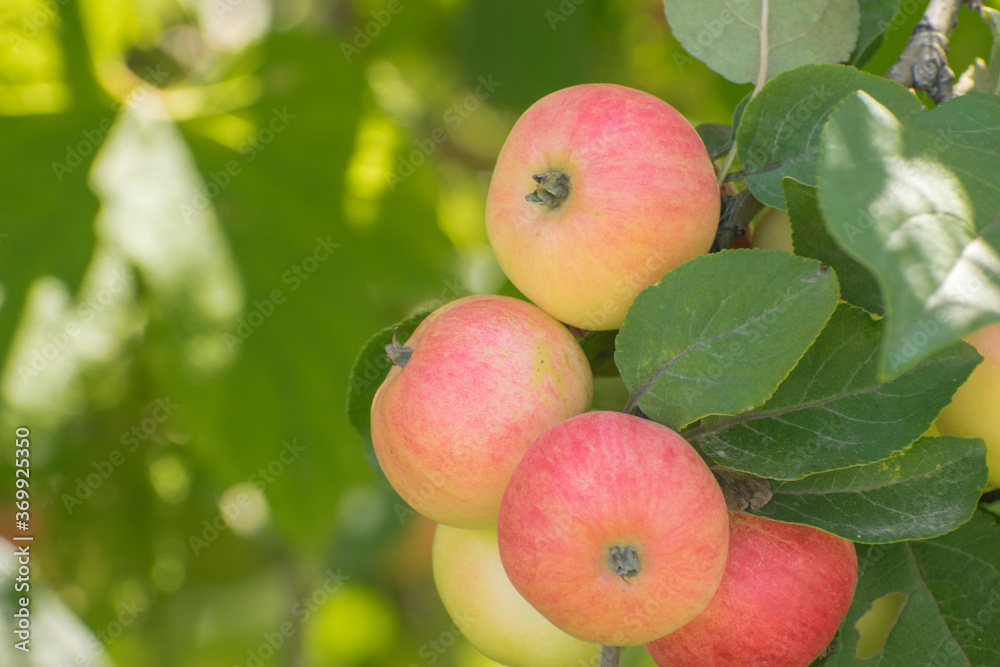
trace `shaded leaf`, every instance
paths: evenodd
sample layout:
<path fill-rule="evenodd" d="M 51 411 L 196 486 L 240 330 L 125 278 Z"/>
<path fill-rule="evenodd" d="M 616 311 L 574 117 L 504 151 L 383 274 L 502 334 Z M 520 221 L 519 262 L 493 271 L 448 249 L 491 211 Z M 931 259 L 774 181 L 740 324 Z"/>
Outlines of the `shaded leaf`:
<path fill-rule="evenodd" d="M 900 8 L 901 0 L 860 0 L 860 24 L 857 44 L 847 64 L 859 67 L 863 66 L 874 54 L 882 43 L 883 35 L 892 23 Z"/>
<path fill-rule="evenodd" d="M 615 342 L 618 332 L 617 330 L 608 330 L 606 331 L 588 331 L 579 341 L 582 348 L 590 364 L 592 373 L 596 377 L 618 377 L 618 371 L 614 361 Z"/>
<path fill-rule="evenodd" d="M 905 448 L 925 432 L 981 358 L 970 345 L 962 342 L 925 360 L 891 382 L 878 380 L 877 359 L 883 324 L 860 309 L 844 304 L 837 309 L 824 331 L 768 402 L 759 409 L 736 416 L 709 417 L 683 435 L 698 442 L 715 463 L 772 479 L 797 479 L 811 474 L 879 461 Z"/>
<path fill-rule="evenodd" d="M 888 375 L 902 372 L 968 334 L 1000 318 L 1000 182 L 991 176 L 1000 172 L 1000 97 L 972 93 L 953 99 L 932 110 L 902 119 L 867 94 L 860 92 L 845 99 L 832 116 L 822 135 L 823 154 L 818 169 L 820 205 L 831 237 L 878 279 L 888 312 L 884 346 L 881 353 L 880 371 Z"/>
<path fill-rule="evenodd" d="M 1000 664 L 1000 528 L 984 513 L 976 513 L 971 520 L 953 532 L 933 539 L 884 545 L 858 545 L 859 579 L 851 606 L 840 628 L 841 650 L 821 664 L 825 667 L 844 667 L 862 664 L 878 667 L 906 667 L 926 665 L 963 667 Z M 882 651 L 864 662 L 858 660 L 855 648 L 860 636 L 854 624 L 871 608 L 873 601 L 890 593 L 899 593 L 906 596 L 902 608 Z"/>
<path fill-rule="evenodd" d="M 711 158 L 714 159 L 723 153 L 726 147 L 732 140 L 732 128 L 728 125 L 717 123 L 702 123 L 695 128 L 703 142 Z"/>
<path fill-rule="evenodd" d="M 837 245 L 827 231 L 819 206 L 816 188 L 799 183 L 787 176 L 781 183 L 792 229 L 792 236 L 796 254 L 816 259 L 831 267 L 836 271 L 841 288 L 841 295 L 844 300 L 877 314 L 884 314 L 885 310 L 882 301 L 878 284 L 873 275 Z"/>
<path fill-rule="evenodd" d="M 889 80 L 848 67 L 829 65 L 810 65 L 783 73 L 770 82 L 747 104 L 737 132 L 738 155 L 749 187 L 760 201 L 767 205 L 781 209 L 785 206 L 781 189 L 781 180 L 788 175 L 807 185 L 816 185 L 816 168 L 820 147 L 820 131 L 833 109 L 841 100 L 858 90 L 864 90 L 900 115 L 916 113 L 923 107 L 912 92 Z"/>
<path fill-rule="evenodd" d="M 632 397 L 626 411 L 637 405 L 652 419 L 676 429 L 708 414 L 737 414 L 766 400 L 814 340 L 834 310 L 838 294 L 836 276 L 817 262 L 778 251 L 753 250 L 728 250 L 693 259 L 667 273 L 658 284 L 642 290 L 631 307 L 617 339 L 615 360 Z"/>
<path fill-rule="evenodd" d="M 985 448 L 980 440 L 944 436 L 935 438 L 922 438 L 906 449 L 886 459 L 869 464 L 808 476 L 803 479 L 774 483 L 772 502 L 754 513 L 776 520 L 811 525 L 856 542 L 881 543 L 923 539 L 944 534 L 968 521 L 975 509 L 986 480 Z"/>

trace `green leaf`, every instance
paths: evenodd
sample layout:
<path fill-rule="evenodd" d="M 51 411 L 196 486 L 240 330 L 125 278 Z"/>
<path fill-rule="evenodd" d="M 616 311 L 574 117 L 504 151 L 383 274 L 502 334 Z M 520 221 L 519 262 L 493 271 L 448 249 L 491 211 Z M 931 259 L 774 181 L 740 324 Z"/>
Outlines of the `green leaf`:
<path fill-rule="evenodd" d="M 930 538 L 950 532 L 970 519 L 987 480 L 985 448 L 981 440 L 945 436 L 934 438 L 922 438 L 904 450 L 886 459 L 869 464 L 808 476 L 803 479 L 772 484 L 771 502 L 753 513 L 780 521 L 811 525 L 856 542 L 881 543 Z"/>
<path fill-rule="evenodd" d="M 781 180 L 788 175 L 807 185 L 816 185 L 816 164 L 819 158 L 820 130 L 831 112 L 841 100 L 859 90 L 864 90 L 902 116 L 921 111 L 922 106 L 912 92 L 889 80 L 848 67 L 829 65 L 809 65 L 780 75 L 766 85 L 748 104 L 741 120 L 737 136 L 738 154 L 749 188 L 763 204 L 784 209 Z"/>
<path fill-rule="evenodd" d="M 731 3 L 724 0 L 707 0 L 695 3 L 678 0 L 664 0 L 664 10 L 675 37 L 689 53 L 729 80 L 738 83 L 748 83 L 756 80 L 761 67 L 762 2 Z M 771 0 L 768 13 L 766 67 L 767 79 L 781 72 L 804 64 L 844 62 L 849 58 L 858 36 L 860 10 L 856 0 L 815 0 L 811 2 L 798 2 L 794 0 Z"/>
<path fill-rule="evenodd" d="M 426 308 L 393 325 L 384 328 L 372 336 L 363 346 L 354 360 L 349 376 L 346 403 L 346 410 L 350 424 L 355 428 L 365 441 L 367 448 L 371 448 L 371 406 L 376 393 L 392 366 L 386 353 L 386 347 L 392 343 L 394 334 L 400 343 L 404 343 L 418 326 L 432 311 Z"/>
<path fill-rule="evenodd" d="M 878 667 L 906 667 L 929 665 L 946 667 L 1000 665 L 1000 528 L 986 515 L 977 512 L 971 520 L 955 531 L 934 539 L 885 545 L 858 546 L 859 579 L 851 606 L 840 628 L 841 649 L 822 664 L 826 667 L 844 667 L 862 664 Z M 892 592 L 905 595 L 904 604 L 881 652 L 863 662 L 857 658 L 856 650 L 859 634 L 855 626 L 859 618 L 870 609 L 874 601 Z"/>
<path fill-rule="evenodd" d="M 714 159 L 721 155 L 732 140 L 732 128 L 728 125 L 717 123 L 704 123 L 699 125 L 695 128 L 703 142 L 710 156 Z"/>
<path fill-rule="evenodd" d="M 829 231 L 837 243 L 877 277 L 888 310 L 887 327 L 879 371 L 889 375 L 905 371 L 964 336 L 1000 318 L 1000 183 L 994 176 L 1000 172 L 1000 97 L 972 93 L 955 98 L 932 110 L 902 119 L 861 91 L 843 101 L 822 133 L 823 152 L 818 168 L 820 206 Z"/>
<path fill-rule="evenodd" d="M 667 273 L 658 284 L 642 290 L 631 307 L 616 342 L 615 360 L 631 395 L 626 412 L 637 404 L 647 416 L 676 429 L 708 414 L 737 414 L 765 401 L 816 338 L 835 308 L 838 295 L 836 276 L 817 262 L 774 250 L 728 250 L 696 258 Z"/>
<path fill-rule="evenodd" d="M 882 42 L 883 35 L 892 23 L 900 8 L 901 0 L 860 0 L 860 25 L 857 43 L 848 64 L 858 67 L 863 66 L 875 53 Z"/>
<path fill-rule="evenodd" d="M 732 139 L 735 140 L 738 129 L 741 123 L 743 114 L 747 105 L 752 97 L 752 92 L 746 94 L 737 104 L 733 112 L 731 124 L 732 132 L 733 132 Z"/>
<path fill-rule="evenodd" d="M 924 433 L 981 359 L 972 346 L 962 342 L 924 361 L 893 381 L 881 382 L 877 374 L 877 355 L 881 340 L 882 321 L 873 319 L 864 311 L 846 304 L 839 306 L 825 329 L 797 366 L 762 408 L 734 417 L 711 417 L 682 435 L 697 442 L 717 464 L 774 479 L 797 479 L 811 474 L 879 461 L 905 448 Z M 766 363 L 756 358 L 752 363 Z"/>
<path fill-rule="evenodd" d="M 827 231 L 819 207 L 816 188 L 799 183 L 787 176 L 782 182 L 783 193 L 792 229 L 792 236 L 796 254 L 816 259 L 831 267 L 836 271 L 841 288 L 841 298 L 853 304 L 880 315 L 885 313 L 878 284 L 873 275 L 839 247 Z"/>

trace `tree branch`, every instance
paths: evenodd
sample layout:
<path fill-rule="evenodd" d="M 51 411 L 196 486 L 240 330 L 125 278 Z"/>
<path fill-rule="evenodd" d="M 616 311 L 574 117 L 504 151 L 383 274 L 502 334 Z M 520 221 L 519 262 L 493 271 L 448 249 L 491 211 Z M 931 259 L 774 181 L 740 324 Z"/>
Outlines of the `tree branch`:
<path fill-rule="evenodd" d="M 957 24 L 957 13 L 964 0 L 930 0 L 921 20 L 914 29 L 898 60 L 884 76 L 906 87 L 924 91 L 938 104 L 952 97 L 955 77 L 947 62 L 947 56 L 950 33 Z M 975 8 L 982 5 L 982 0 L 968 0 L 970 7 Z"/>

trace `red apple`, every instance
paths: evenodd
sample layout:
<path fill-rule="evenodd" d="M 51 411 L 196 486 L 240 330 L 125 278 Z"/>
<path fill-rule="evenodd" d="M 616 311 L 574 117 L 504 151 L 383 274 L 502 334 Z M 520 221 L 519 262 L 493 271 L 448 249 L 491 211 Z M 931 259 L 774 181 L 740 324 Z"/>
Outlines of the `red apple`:
<path fill-rule="evenodd" d="M 714 597 L 705 610 L 683 628 L 646 645 L 657 665 L 665 667 L 806 667 L 821 654 L 834 637 L 850 606 L 858 577 L 856 551 L 852 542 L 812 527 L 783 523 L 746 514 L 732 515 L 728 562 L 723 579 Z"/>
<path fill-rule="evenodd" d="M 513 586 L 546 618 L 568 633 L 585 641 L 618 646 L 644 643 L 679 628 L 707 606 L 724 572 L 729 531 L 727 510 L 721 490 L 707 465 L 684 439 L 669 428 L 647 420 L 617 412 L 591 412 L 567 420 L 546 431 L 532 445 L 513 474 L 503 498 L 497 527 L 501 559 Z"/>
<path fill-rule="evenodd" d="M 372 438 L 376 456 L 391 485 L 414 509 L 437 522 L 465 528 L 493 528 L 506 482 L 530 443 L 548 427 L 589 408 L 592 398 L 592 375 L 583 350 L 568 329 L 533 305 L 510 297 L 487 295 L 462 298 L 442 306 L 420 324 L 405 345 L 413 351 L 403 367 L 393 366 L 375 395 L 372 407 Z"/>
<path fill-rule="evenodd" d="M 521 292 L 560 321 L 589 330 L 618 329 L 638 291 L 658 281 L 666 271 L 710 249 L 719 223 L 720 193 L 711 161 L 702 141 L 686 119 L 670 105 L 644 92 L 612 84 L 585 84 L 557 91 L 536 102 L 518 119 L 499 155 L 488 194 L 486 216 L 488 236 L 503 271 Z"/>

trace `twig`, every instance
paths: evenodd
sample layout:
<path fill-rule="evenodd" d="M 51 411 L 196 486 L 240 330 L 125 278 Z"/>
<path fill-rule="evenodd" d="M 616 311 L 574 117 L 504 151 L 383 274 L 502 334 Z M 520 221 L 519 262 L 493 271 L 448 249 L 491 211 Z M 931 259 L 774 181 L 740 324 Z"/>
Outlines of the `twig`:
<path fill-rule="evenodd" d="M 884 76 L 906 87 L 927 92 L 938 105 L 953 96 L 954 75 L 947 62 L 949 35 L 957 24 L 957 13 L 964 0 L 930 0 L 921 20 L 914 29 L 898 60 Z M 981 0 L 968 0 L 971 7 L 981 6 Z"/>
<path fill-rule="evenodd" d="M 762 0 L 761 28 L 760 33 L 760 61 L 757 81 L 751 95 L 751 99 L 758 93 L 767 81 L 769 38 L 769 0 Z M 726 177 L 735 159 L 737 151 L 737 145 L 735 139 L 731 145 L 728 155 L 717 176 L 717 181 L 720 186 L 726 181 Z"/>
<path fill-rule="evenodd" d="M 612 646 L 605 646 L 607 645 L 601 647 L 601 656 L 600 667 L 618 667 L 622 651 L 622 647 Z"/>

